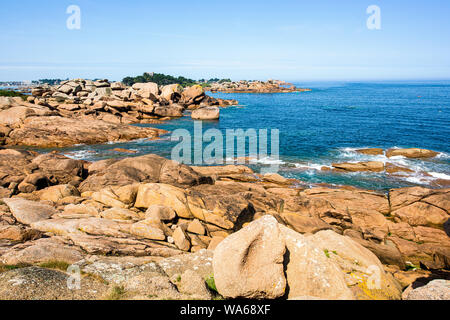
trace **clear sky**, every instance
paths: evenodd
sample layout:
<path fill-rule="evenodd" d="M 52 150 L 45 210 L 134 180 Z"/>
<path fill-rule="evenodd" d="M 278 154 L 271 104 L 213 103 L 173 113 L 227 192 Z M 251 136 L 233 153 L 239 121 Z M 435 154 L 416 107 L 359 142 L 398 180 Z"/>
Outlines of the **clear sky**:
<path fill-rule="evenodd" d="M 0 14 L 0 81 L 15 80 L 33 80 L 43 78 L 107 78 L 120 81 L 123 77 L 152 71 L 195 78 L 267 79 L 271 78 L 295 81 L 324 80 L 450 79 L 450 0 L 285 0 L 281 1 L 253 0 L 127 0 L 2 0 Z M 81 30 L 68 30 L 66 23 L 70 15 L 65 12 L 69 5 L 78 5 L 81 10 Z M 381 30 L 369 30 L 365 24 L 369 16 L 366 11 L 371 4 L 381 8 Z"/>

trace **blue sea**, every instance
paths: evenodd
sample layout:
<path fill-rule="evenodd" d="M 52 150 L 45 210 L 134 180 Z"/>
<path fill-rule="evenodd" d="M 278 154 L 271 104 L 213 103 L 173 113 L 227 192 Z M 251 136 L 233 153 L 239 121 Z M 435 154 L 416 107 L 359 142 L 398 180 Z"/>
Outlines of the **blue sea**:
<path fill-rule="evenodd" d="M 286 177 L 298 179 L 308 184 L 324 183 L 336 185 L 350 185 L 363 188 L 380 190 L 418 185 L 427 186 L 436 186 L 437 181 L 450 180 L 450 81 L 430 82 L 331 82 L 295 83 L 298 87 L 311 88 L 311 92 L 268 94 L 229 94 L 221 93 L 209 94 L 215 97 L 239 100 L 239 106 L 221 109 L 221 121 L 203 122 L 203 130 L 214 128 L 223 132 L 227 129 L 279 129 L 280 174 Z M 80 146 L 62 150 L 70 157 L 93 161 L 112 157 L 131 155 L 110 151 L 115 148 L 123 148 L 137 151 L 136 156 L 153 153 L 170 158 L 172 149 L 177 143 L 170 140 L 170 134 L 157 141 L 140 140 L 127 143 L 92 146 Z M 333 162 L 379 161 L 388 162 L 411 169 L 413 173 L 392 176 L 382 173 L 336 173 L 321 171 L 321 166 L 329 167 Z M 359 148 L 379 148 L 388 149 L 393 147 L 404 148 L 412 147 L 429 149 L 440 152 L 437 157 L 429 160 L 414 160 L 398 157 L 388 159 L 384 156 L 369 156 L 357 154 L 355 150 Z M 181 127 L 193 132 L 193 123 L 188 113 L 185 117 L 158 125 L 147 125 L 172 131 Z M 251 165 L 257 172 L 272 159 L 263 159 Z"/>

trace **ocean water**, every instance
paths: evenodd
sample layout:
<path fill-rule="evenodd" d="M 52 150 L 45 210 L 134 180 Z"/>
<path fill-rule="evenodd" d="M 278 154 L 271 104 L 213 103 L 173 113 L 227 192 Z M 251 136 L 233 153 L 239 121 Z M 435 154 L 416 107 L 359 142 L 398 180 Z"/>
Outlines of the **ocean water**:
<path fill-rule="evenodd" d="M 233 94 L 215 93 L 211 96 L 239 100 L 239 106 L 221 109 L 221 120 L 203 122 L 203 130 L 214 128 L 223 132 L 227 129 L 280 129 L 280 174 L 287 177 L 299 179 L 309 184 L 322 183 L 338 185 L 348 185 L 377 190 L 418 185 L 435 186 L 439 180 L 450 180 L 450 81 L 442 82 L 377 82 L 369 83 L 333 82 L 296 83 L 297 86 L 311 88 L 312 92 L 269 94 Z M 94 161 L 111 157 L 130 156 L 129 154 L 119 154 L 111 150 L 115 148 L 123 148 L 137 151 L 136 156 L 153 153 L 170 158 L 172 149 L 178 142 L 170 141 L 170 134 L 157 141 L 140 140 L 127 143 L 90 146 L 80 146 L 62 150 L 70 157 Z M 379 161 L 388 162 L 413 169 L 413 173 L 392 176 L 382 173 L 335 173 L 320 171 L 321 166 L 330 166 L 333 162 Z M 369 156 L 357 154 L 354 150 L 360 148 L 381 148 L 388 149 L 395 147 L 416 147 L 434 150 L 440 153 L 436 158 L 422 161 L 397 157 L 389 159 L 383 156 Z M 192 132 L 194 125 L 189 115 L 160 125 L 147 125 L 172 131 L 181 127 Z M 268 159 L 264 159 L 255 163 L 250 166 L 258 172 Z"/>

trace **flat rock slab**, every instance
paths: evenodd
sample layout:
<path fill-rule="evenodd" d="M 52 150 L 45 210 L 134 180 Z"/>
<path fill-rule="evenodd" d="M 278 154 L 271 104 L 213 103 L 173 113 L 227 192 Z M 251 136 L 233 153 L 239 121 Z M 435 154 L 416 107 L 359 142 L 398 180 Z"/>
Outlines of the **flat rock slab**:
<path fill-rule="evenodd" d="M 213 269 L 212 265 L 213 257 L 214 252 L 209 250 L 201 250 L 193 254 L 185 254 L 172 257 L 161 260 L 159 264 L 166 274 L 171 278 L 175 275 L 181 275 L 188 270 L 194 271 L 204 278 L 211 276 L 213 273 Z"/>
<path fill-rule="evenodd" d="M 408 295 L 406 299 L 409 300 L 450 300 L 450 280 L 433 280 L 425 286 L 417 288 L 411 291 Z"/>
<path fill-rule="evenodd" d="M 7 265 L 28 264 L 35 264 L 53 261 L 58 261 L 71 264 L 83 259 L 85 255 L 78 247 L 69 244 L 59 237 L 53 237 L 49 238 L 43 238 L 38 240 L 20 244 L 6 250 L 0 258 L 0 262 Z"/>
<path fill-rule="evenodd" d="M 78 144 L 94 144 L 105 143 L 111 141 L 121 142 L 144 138 L 156 138 L 163 130 L 148 128 L 143 128 L 121 124 L 116 124 L 100 120 L 90 120 L 86 119 L 82 120 L 52 116 L 48 117 L 44 116 L 42 117 L 30 117 L 24 120 L 24 123 L 18 128 L 13 130 L 7 139 L 6 144 L 10 145 L 31 146 L 44 148 L 63 147 L 72 146 Z"/>
<path fill-rule="evenodd" d="M 0 274 L 0 300 L 88 300 L 101 299 L 107 292 L 108 286 L 102 282 L 93 279 L 89 277 L 83 277 L 80 282 L 80 290 L 71 290 L 68 286 L 69 275 L 64 272 L 36 267 L 29 267 L 10 271 Z"/>
<path fill-rule="evenodd" d="M 35 222 L 48 219 L 54 214 L 56 213 L 56 210 L 52 207 L 48 205 L 37 202 L 27 200 L 19 198 L 15 198 L 7 199 L 6 198 L 2 200 L 9 206 L 11 212 L 16 219 L 21 223 L 28 225 Z"/>

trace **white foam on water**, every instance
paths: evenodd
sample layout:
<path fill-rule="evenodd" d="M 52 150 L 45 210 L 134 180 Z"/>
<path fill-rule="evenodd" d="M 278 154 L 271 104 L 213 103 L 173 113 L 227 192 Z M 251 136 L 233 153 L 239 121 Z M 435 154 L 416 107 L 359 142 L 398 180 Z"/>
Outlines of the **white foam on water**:
<path fill-rule="evenodd" d="M 326 166 L 321 164 L 309 163 L 308 164 L 294 163 L 294 165 L 296 168 L 310 170 L 314 170 L 321 171 L 323 167 L 332 168 L 331 166 Z"/>
<path fill-rule="evenodd" d="M 91 157 L 96 154 L 97 154 L 95 151 L 91 150 L 80 150 L 78 151 L 74 151 L 67 153 L 64 154 L 66 157 L 71 159 L 78 160 L 83 160 Z"/>
<path fill-rule="evenodd" d="M 415 184 L 426 185 L 430 183 L 429 179 L 425 179 L 427 178 L 421 175 L 409 175 L 411 176 L 406 176 L 403 178 L 402 176 L 402 180 Z"/>
<path fill-rule="evenodd" d="M 429 174 L 435 178 L 438 179 L 446 180 L 450 180 L 450 175 L 444 174 L 446 173 L 432 172 L 428 172 L 428 174 Z"/>
<path fill-rule="evenodd" d="M 254 162 L 257 163 L 269 165 L 282 165 L 287 163 L 280 159 L 276 159 L 268 157 L 264 157 L 266 158 L 258 159 L 254 159 Z"/>
<path fill-rule="evenodd" d="M 439 153 L 435 158 L 444 159 L 448 159 L 450 158 L 450 154 L 443 152 Z"/>

